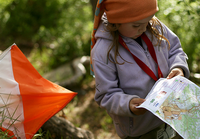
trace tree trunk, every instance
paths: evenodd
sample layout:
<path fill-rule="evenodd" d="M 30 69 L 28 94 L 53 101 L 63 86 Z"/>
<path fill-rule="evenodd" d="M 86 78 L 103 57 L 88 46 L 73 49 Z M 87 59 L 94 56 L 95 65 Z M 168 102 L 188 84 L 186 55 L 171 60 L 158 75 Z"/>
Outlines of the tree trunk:
<path fill-rule="evenodd" d="M 96 7 L 96 5 L 98 0 L 90 0 L 90 2 L 92 6 L 93 18 L 95 13 Z"/>
<path fill-rule="evenodd" d="M 90 131 L 84 130 L 80 128 L 75 127 L 72 123 L 61 117 L 54 116 L 48 120 L 41 128 L 43 132 L 45 131 L 49 131 L 53 139 L 94 139 L 94 136 L 92 132 Z"/>

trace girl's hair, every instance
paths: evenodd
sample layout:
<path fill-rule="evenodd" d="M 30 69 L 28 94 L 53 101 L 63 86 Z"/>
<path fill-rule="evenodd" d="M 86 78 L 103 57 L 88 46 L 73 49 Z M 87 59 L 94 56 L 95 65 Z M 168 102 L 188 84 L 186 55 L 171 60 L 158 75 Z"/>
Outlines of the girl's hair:
<path fill-rule="evenodd" d="M 125 64 L 123 63 L 127 62 L 129 63 L 131 63 L 127 61 L 121 57 L 121 54 L 120 56 L 118 49 L 119 51 L 119 34 L 118 29 L 120 25 L 121 24 L 113 24 L 108 22 L 107 20 L 108 19 L 104 17 L 102 18 L 104 23 L 106 27 L 106 31 L 108 31 L 110 32 L 112 37 L 113 37 L 113 42 L 110 47 L 109 52 L 108 50 L 107 56 L 109 60 L 109 61 L 114 62 L 110 59 L 109 55 L 110 51 L 114 48 L 115 48 L 115 58 L 114 58 L 116 62 L 114 63 L 119 64 Z M 168 48 L 170 48 L 170 44 L 167 38 L 163 35 L 164 33 L 164 29 L 160 21 L 154 16 L 149 22 L 147 26 L 147 29 L 149 29 L 152 35 L 152 41 L 154 37 L 157 39 L 157 44 L 154 45 L 156 46 L 160 46 L 160 45 L 162 41 L 163 40 L 167 41 L 168 45 Z M 118 56 L 125 61 L 125 62 L 120 63 L 117 60 L 117 56 Z"/>

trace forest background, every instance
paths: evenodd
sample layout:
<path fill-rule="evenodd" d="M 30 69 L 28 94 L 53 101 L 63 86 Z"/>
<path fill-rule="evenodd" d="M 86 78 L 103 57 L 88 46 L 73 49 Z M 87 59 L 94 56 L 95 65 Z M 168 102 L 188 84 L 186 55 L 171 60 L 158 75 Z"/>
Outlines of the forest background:
<path fill-rule="evenodd" d="M 0 50 L 4 50 L 14 43 L 24 52 L 30 61 L 37 70 L 42 75 L 56 68 L 65 63 L 68 63 L 78 57 L 91 55 L 90 54 L 91 34 L 93 26 L 93 21 L 94 11 L 97 0 L 0 0 Z M 188 57 L 188 62 L 191 73 L 200 73 L 200 15 L 200 0 L 172 0 L 168 1 L 164 0 L 158 0 L 159 10 L 155 15 L 172 30 L 180 39 L 182 46 Z M 66 114 L 69 120 L 78 127 L 90 130 L 97 136 L 104 138 L 107 136 L 112 136 L 116 133 L 113 129 L 112 121 L 104 110 L 100 109 L 92 102 L 93 108 L 89 104 L 85 111 L 85 116 L 83 119 L 83 115 L 69 115 L 78 107 L 81 109 L 80 105 L 90 97 L 93 102 L 93 92 L 80 95 L 74 98 L 73 102 L 72 102 L 66 106 L 71 110 L 66 111 Z M 89 74 L 89 69 L 87 75 L 83 84 L 87 85 L 93 82 L 93 78 Z M 93 120 L 85 118 L 91 115 L 95 116 Z M 194 82 L 199 83 L 199 80 L 194 80 Z M 85 123 L 81 120 L 86 119 Z"/>

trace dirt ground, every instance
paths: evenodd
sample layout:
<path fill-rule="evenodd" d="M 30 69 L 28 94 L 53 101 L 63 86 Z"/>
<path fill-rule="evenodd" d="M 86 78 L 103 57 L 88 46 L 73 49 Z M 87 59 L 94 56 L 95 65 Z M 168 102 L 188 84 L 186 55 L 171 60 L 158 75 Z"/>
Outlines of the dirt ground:
<path fill-rule="evenodd" d="M 116 133 L 114 127 L 112 120 L 108 115 L 105 110 L 100 108 L 94 100 L 94 92 L 95 94 L 94 87 L 95 84 L 93 80 L 89 85 L 86 85 L 83 87 L 84 93 L 80 94 L 77 95 L 63 110 L 66 115 L 66 119 L 70 121 L 72 123 L 77 127 L 87 130 L 91 131 L 94 135 L 96 139 L 120 139 Z M 61 115 L 61 112 L 60 112 L 56 115 Z"/>

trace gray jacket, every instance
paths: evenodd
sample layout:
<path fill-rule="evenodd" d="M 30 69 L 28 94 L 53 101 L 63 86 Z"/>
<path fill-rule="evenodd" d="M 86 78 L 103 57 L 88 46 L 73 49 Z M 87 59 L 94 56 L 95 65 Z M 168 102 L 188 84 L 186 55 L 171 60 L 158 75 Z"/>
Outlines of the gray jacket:
<path fill-rule="evenodd" d="M 151 130 L 161 125 L 163 122 L 155 116 L 150 112 L 147 112 L 143 115 L 137 116 L 131 113 L 129 106 L 129 101 L 133 98 L 145 98 L 148 93 L 154 85 L 155 81 L 140 68 L 134 60 L 131 54 L 124 48 L 120 44 L 119 51 L 122 58 L 118 57 L 118 63 L 123 63 L 124 60 L 129 61 L 122 64 L 116 64 L 112 62 L 108 59 L 107 53 L 109 49 L 112 42 L 112 38 L 109 32 L 105 31 L 104 28 L 105 28 L 103 22 L 99 27 L 95 36 L 97 41 L 94 47 L 91 52 L 94 73 L 95 75 L 96 87 L 95 100 L 101 107 L 106 109 L 108 113 L 112 118 L 118 135 L 122 138 L 126 138 L 128 136 L 133 136 L 131 137 L 139 136 L 146 133 Z M 166 40 L 162 40 L 161 46 L 154 47 L 160 68 L 165 78 L 173 68 L 178 67 L 182 68 L 186 77 L 189 78 L 189 71 L 188 66 L 186 61 L 187 57 L 183 50 L 182 50 L 180 42 L 177 36 L 164 25 L 165 31 L 165 36 L 169 41 L 171 46 L 169 50 Z M 157 75 L 157 66 L 148 51 L 146 45 L 142 40 L 143 48 L 133 39 L 122 36 L 127 45 L 132 53 L 150 67 L 153 72 Z M 113 61 L 115 61 L 114 50 L 111 50 L 109 54 L 109 58 Z M 152 42 L 154 44 L 156 44 L 155 37 L 152 41 L 148 30 L 145 32 Z"/>

